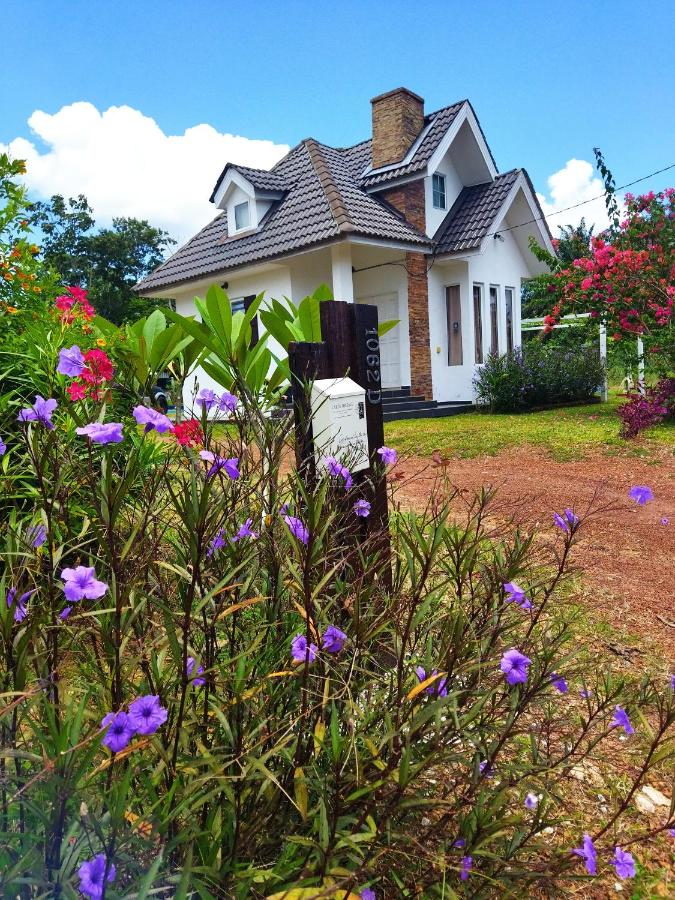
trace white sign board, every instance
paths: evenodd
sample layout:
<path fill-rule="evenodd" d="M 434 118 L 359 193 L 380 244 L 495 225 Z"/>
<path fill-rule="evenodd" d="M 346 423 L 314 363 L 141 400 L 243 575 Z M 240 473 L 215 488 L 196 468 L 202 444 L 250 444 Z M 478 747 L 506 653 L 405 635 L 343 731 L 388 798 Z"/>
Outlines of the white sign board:
<path fill-rule="evenodd" d="M 344 464 L 348 465 L 353 473 L 369 468 L 368 440 L 365 410 L 365 390 L 348 377 L 329 379 L 320 379 L 313 382 L 311 398 L 312 426 L 316 464 L 320 467 L 324 464 L 327 457 L 334 457 Z"/>

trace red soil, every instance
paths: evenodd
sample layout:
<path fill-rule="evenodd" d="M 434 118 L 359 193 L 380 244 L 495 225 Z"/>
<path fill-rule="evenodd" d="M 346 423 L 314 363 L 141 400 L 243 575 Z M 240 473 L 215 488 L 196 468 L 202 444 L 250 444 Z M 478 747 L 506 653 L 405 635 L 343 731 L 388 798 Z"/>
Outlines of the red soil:
<path fill-rule="evenodd" d="M 484 485 L 497 486 L 502 509 L 512 503 L 522 524 L 552 528 L 552 513 L 571 507 L 581 516 L 590 505 L 599 510 L 584 523 L 572 563 L 581 571 L 584 588 L 584 605 L 600 619 L 607 621 L 629 640 L 636 635 L 646 641 L 648 649 L 664 657 L 675 671 L 675 469 L 672 456 L 665 450 L 661 460 L 648 462 L 631 456 L 608 457 L 599 454 L 571 462 L 555 462 L 538 450 L 524 448 L 507 450 L 496 456 L 444 460 L 450 482 L 462 490 L 474 491 Z M 411 458 L 400 462 L 398 468 L 407 478 L 399 483 L 397 496 L 403 505 L 421 509 L 429 499 L 431 485 L 440 470 L 430 459 Z M 656 499 L 641 508 L 627 496 L 632 485 L 650 486 Z"/>

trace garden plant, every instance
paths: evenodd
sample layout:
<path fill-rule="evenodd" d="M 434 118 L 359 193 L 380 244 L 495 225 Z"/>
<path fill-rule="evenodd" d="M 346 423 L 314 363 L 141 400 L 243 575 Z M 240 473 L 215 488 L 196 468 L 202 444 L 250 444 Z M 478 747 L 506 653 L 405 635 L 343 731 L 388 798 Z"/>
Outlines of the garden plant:
<path fill-rule="evenodd" d="M 491 512 L 494 495 L 462 496 L 440 479 L 424 512 L 405 512 L 391 498 L 391 556 L 383 555 L 381 536 L 363 529 L 370 506 L 346 459 L 331 459 L 311 482 L 290 466 L 294 438 L 288 418 L 270 415 L 286 385 L 263 338 L 252 344 L 251 322 L 263 298 L 235 316 L 223 291 L 213 287 L 199 306 L 202 321 L 149 318 L 120 335 L 97 323 L 84 291 L 73 285 L 25 322 L 20 346 L 2 346 L 3 388 L 0 409 L 0 893 L 6 897 L 238 898 L 523 896 L 610 873 L 613 879 L 633 878 L 653 841 L 675 829 L 673 810 L 638 830 L 624 826 L 634 796 L 653 772 L 672 765 L 675 754 L 675 678 L 662 672 L 633 682 L 581 654 L 566 593 L 569 565 L 587 515 L 602 515 L 602 509 L 552 511 L 546 541 Z M 188 348 L 196 341 L 203 365 L 221 388 L 200 390 L 182 422 L 174 422 L 144 402 L 153 367 Z M 632 763 L 602 821 L 585 814 L 570 824 L 561 779 L 619 746 Z M 375 452 L 370 477 L 397 479 L 397 453 L 385 446 Z M 636 502 L 649 502 L 649 489 L 640 487 Z"/>

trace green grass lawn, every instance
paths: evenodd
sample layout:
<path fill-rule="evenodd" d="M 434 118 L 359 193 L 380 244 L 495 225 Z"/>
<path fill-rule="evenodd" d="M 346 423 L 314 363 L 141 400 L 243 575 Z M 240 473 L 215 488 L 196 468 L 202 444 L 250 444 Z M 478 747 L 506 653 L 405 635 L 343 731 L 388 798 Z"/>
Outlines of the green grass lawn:
<path fill-rule="evenodd" d="M 553 458 L 560 461 L 582 458 L 587 452 L 601 450 L 610 455 L 624 452 L 649 457 L 665 447 L 675 448 L 675 424 L 671 422 L 650 429 L 636 440 L 625 440 L 619 436 L 620 421 L 615 411 L 623 400 L 611 396 L 609 402 L 566 408 L 517 414 L 493 414 L 485 412 L 472 412 L 446 418 L 395 421 L 385 424 L 386 443 L 407 454 L 428 455 L 437 448 L 445 455 L 468 458 L 483 454 L 494 455 L 506 448 L 528 445 L 545 449 Z"/>

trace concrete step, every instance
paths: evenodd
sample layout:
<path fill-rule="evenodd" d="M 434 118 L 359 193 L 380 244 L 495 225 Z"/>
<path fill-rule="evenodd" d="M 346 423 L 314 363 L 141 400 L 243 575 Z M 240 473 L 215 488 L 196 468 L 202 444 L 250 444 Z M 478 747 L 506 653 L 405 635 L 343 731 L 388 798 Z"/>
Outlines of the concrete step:
<path fill-rule="evenodd" d="M 466 402 L 460 403 L 437 403 L 429 408 L 425 403 L 421 408 L 416 404 L 407 409 L 393 410 L 385 407 L 383 410 L 383 417 L 384 421 L 394 421 L 399 420 L 433 418 L 444 417 L 456 415 L 468 412 L 475 408 L 472 403 Z"/>

